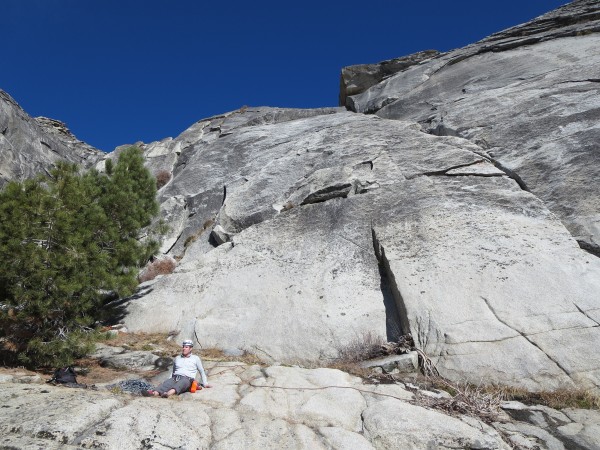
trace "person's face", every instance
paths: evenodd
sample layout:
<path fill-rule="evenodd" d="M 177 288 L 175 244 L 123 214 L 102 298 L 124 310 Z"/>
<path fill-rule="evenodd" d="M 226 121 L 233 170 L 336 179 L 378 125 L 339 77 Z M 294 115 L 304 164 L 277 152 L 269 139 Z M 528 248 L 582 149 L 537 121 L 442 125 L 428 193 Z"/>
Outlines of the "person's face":
<path fill-rule="evenodd" d="M 188 345 L 184 345 L 183 347 L 182 345 L 182 354 L 185 356 L 189 355 L 191 353 L 192 347 Z"/>

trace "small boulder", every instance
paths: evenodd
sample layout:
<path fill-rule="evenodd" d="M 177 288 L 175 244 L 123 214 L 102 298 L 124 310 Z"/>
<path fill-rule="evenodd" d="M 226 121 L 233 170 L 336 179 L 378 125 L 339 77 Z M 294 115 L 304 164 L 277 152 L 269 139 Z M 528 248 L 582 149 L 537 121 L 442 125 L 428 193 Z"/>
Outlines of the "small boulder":
<path fill-rule="evenodd" d="M 230 241 L 231 239 L 230 235 L 229 235 L 221 225 L 216 225 L 212 231 L 211 233 L 211 237 L 215 242 L 218 245 L 220 245 Z"/>
<path fill-rule="evenodd" d="M 393 355 L 362 362 L 360 367 L 367 368 L 379 367 L 386 373 L 411 373 L 418 370 L 418 356 L 417 352 L 410 352 L 410 353 L 398 355 Z"/>

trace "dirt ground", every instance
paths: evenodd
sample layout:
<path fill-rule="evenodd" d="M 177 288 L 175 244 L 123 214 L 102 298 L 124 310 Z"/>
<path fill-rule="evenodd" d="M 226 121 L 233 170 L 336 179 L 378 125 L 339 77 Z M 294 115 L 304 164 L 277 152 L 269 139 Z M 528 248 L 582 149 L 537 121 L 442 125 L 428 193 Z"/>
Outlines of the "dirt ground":
<path fill-rule="evenodd" d="M 133 333 L 120 333 L 100 342 L 102 344 L 117 347 L 122 347 L 130 351 L 149 351 L 160 356 L 169 357 L 176 357 L 181 350 L 180 343 L 174 340 L 172 336 L 163 334 Z M 149 379 L 158 374 L 160 371 L 146 371 L 122 370 L 106 367 L 102 367 L 97 359 L 89 357 L 76 360 L 73 366 L 76 370 L 78 383 L 90 385 L 109 383 L 132 377 L 143 379 Z M 241 361 L 251 364 L 262 364 L 254 355 L 244 355 L 240 357 L 229 357 L 224 355 L 222 351 L 215 349 L 203 349 L 195 348 L 195 353 L 200 355 L 203 361 Z M 19 376 L 40 376 L 43 381 L 51 380 L 55 368 L 51 369 L 29 370 L 23 367 L 0 367 L 0 374 Z"/>

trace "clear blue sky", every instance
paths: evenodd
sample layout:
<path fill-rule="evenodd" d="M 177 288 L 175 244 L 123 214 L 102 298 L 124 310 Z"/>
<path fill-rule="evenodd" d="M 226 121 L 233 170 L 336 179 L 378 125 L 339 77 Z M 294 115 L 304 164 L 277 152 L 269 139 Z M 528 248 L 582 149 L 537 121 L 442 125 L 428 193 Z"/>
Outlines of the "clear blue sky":
<path fill-rule="evenodd" d="M 244 106 L 310 107 L 337 106 L 340 68 L 348 65 L 378 62 L 427 49 L 448 50 L 466 45 L 495 32 L 523 22 L 564 4 L 568 0 L 431 0 L 427 1 L 391 0 L 358 1 L 354 0 L 252 1 L 160 0 L 1 0 L 0 43 L 0 89 L 7 91 L 31 116 L 46 116 L 63 121 L 79 139 L 105 151 L 112 151 L 115 146 L 140 141 L 148 142 L 176 136 L 197 120 Z"/>

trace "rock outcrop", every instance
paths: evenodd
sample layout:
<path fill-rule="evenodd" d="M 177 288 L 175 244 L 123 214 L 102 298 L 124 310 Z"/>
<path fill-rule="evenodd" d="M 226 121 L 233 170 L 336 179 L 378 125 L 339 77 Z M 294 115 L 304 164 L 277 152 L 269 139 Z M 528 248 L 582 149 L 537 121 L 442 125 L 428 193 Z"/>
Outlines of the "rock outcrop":
<path fill-rule="evenodd" d="M 76 163 L 84 167 L 90 167 L 103 157 L 104 153 L 77 139 L 68 129 L 64 123 L 51 119 L 40 117 L 33 119 L 5 92 L 0 89 L 0 187 L 10 180 L 22 180 L 46 172 L 57 162 L 63 160 Z"/>
<path fill-rule="evenodd" d="M 175 273 L 148 283 L 126 307 L 125 325 L 132 331 L 180 331 L 206 345 L 250 351 L 268 360 L 306 361 L 336 358 L 336 351 L 367 332 L 390 338 L 410 332 L 420 348 L 433 358 L 442 374 L 450 378 L 502 383 L 534 389 L 552 389 L 564 386 L 600 387 L 600 361 L 592 356 L 600 339 L 600 260 L 579 248 L 595 249 L 600 209 L 596 176 L 598 172 L 597 135 L 599 106 L 595 78 L 598 71 L 598 3 L 581 0 L 528 23 L 448 54 L 411 57 L 401 71 L 346 100 L 356 112 L 378 113 L 372 116 L 335 109 L 293 110 L 250 108 L 200 121 L 176 138 L 146 145 L 145 152 L 150 168 L 171 172 L 173 178 L 159 191 L 164 215 L 172 230 L 162 249 L 181 261 Z"/>
<path fill-rule="evenodd" d="M 592 180 L 598 177 L 600 130 L 600 104 L 598 100 L 600 64 L 600 5 L 595 0 L 578 0 L 525 24 L 493 35 L 473 45 L 437 56 L 394 75 L 359 94 L 347 98 L 346 103 L 352 111 L 376 114 L 381 117 L 419 122 L 426 133 L 463 137 L 485 149 L 496 165 L 513 174 L 523 189 L 530 191 L 542 200 L 549 209 L 557 215 L 584 249 L 600 256 L 600 186 Z"/>
<path fill-rule="evenodd" d="M 336 358 L 336 350 L 369 331 L 387 337 L 411 332 L 420 348 L 433 357 L 442 373 L 451 378 L 505 383 L 539 390 L 574 385 L 599 386 L 599 360 L 575 355 L 593 354 L 600 337 L 600 260 L 581 249 L 562 224 L 535 195 L 522 189 L 513 173 L 496 166 L 486 149 L 464 138 L 423 133 L 419 124 L 335 110 L 296 111 L 263 108 L 241 111 L 199 122 L 176 139 L 148 145 L 146 151 L 150 167 L 174 172 L 171 180 L 160 192 L 165 218 L 173 226 L 167 250 L 181 262 L 175 272 L 142 286 L 140 294 L 127 304 L 126 327 L 132 331 L 181 331 L 182 336 L 194 336 L 203 346 L 244 349 L 270 360 L 300 361 Z M 230 240 L 217 246 L 210 229 L 217 226 Z"/>
<path fill-rule="evenodd" d="M 101 386 L 96 390 L 48 386 L 20 376 L 0 376 L 0 447 L 5 448 L 34 449 L 79 449 L 84 448 L 131 449 L 229 449 L 233 448 L 264 449 L 294 448 L 299 449 L 442 449 L 469 448 L 487 450 L 516 448 L 527 449 L 596 449 L 599 436 L 597 411 L 568 409 L 561 412 L 542 406 L 528 407 L 515 401 L 503 405 L 508 414 L 501 412 L 488 425 L 475 417 L 462 415 L 449 416 L 439 411 L 418 406 L 418 396 L 435 394 L 402 384 L 364 384 L 361 379 L 334 369 L 307 369 L 280 366 L 264 367 L 236 362 L 206 362 L 209 379 L 214 387 L 167 400 L 119 393 Z"/>

